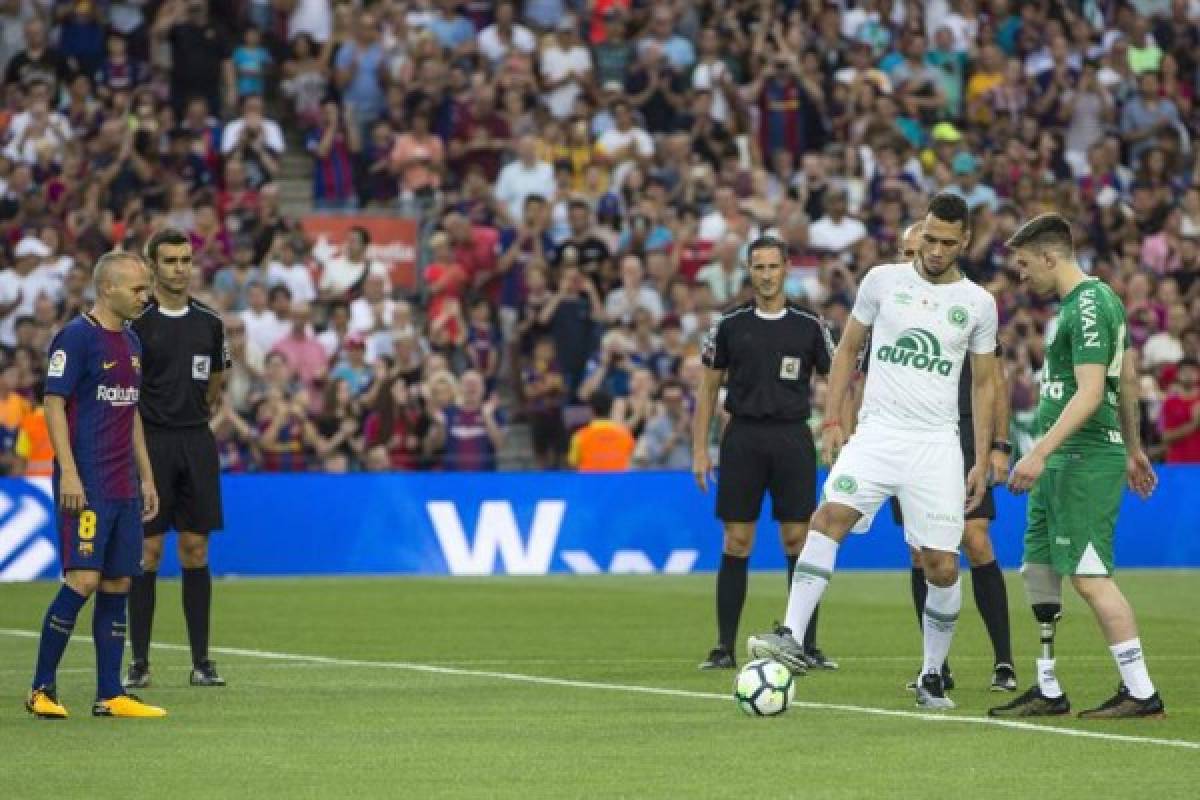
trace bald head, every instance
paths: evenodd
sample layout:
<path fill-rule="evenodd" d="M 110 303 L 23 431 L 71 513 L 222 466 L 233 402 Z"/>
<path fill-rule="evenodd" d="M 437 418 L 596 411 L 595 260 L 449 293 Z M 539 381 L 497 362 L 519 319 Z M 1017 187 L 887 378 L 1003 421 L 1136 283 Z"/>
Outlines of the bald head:
<path fill-rule="evenodd" d="M 104 289 L 116 286 L 122 286 L 141 281 L 145 279 L 145 266 L 143 261 L 137 254 L 127 251 L 110 251 L 99 258 L 95 265 L 93 275 L 93 283 L 98 295 Z"/>
<path fill-rule="evenodd" d="M 917 222 L 905 229 L 900 239 L 899 246 L 899 252 L 903 259 L 910 261 L 915 259 L 918 250 L 922 228 L 921 222 Z"/>
<path fill-rule="evenodd" d="M 103 308 L 123 322 L 137 318 L 144 310 L 149 299 L 150 285 L 150 273 L 143 261 L 136 253 L 125 251 L 109 251 L 97 260 L 94 270 L 93 281 L 95 289 L 97 309 Z"/>

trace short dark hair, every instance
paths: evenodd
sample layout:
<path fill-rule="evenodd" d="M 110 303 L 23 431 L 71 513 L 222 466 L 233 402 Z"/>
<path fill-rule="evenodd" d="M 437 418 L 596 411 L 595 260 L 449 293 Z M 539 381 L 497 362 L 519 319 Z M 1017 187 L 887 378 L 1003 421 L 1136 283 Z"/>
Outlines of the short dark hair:
<path fill-rule="evenodd" d="M 164 245 L 175 246 L 190 244 L 190 239 L 184 232 L 172 227 L 165 227 L 155 232 L 145 244 L 143 250 L 144 258 L 152 264 L 156 264 L 159 247 Z"/>
<path fill-rule="evenodd" d="M 960 195 L 949 192 L 938 192 L 929 202 L 927 213 L 942 221 L 952 223 L 960 223 L 964 229 L 968 229 L 970 224 L 970 213 L 966 202 Z"/>
<path fill-rule="evenodd" d="M 1006 242 L 1007 246 L 1012 249 L 1026 247 L 1055 249 L 1066 254 L 1074 254 L 1070 222 L 1062 215 L 1055 212 L 1049 212 L 1037 216 L 1022 225 Z"/>
<path fill-rule="evenodd" d="M 755 252 L 759 250 L 772 249 L 776 249 L 786 262 L 789 250 L 785 242 L 776 236 L 768 235 L 763 235 L 753 240 L 749 245 L 747 251 L 747 263 L 751 262 Z"/>
<path fill-rule="evenodd" d="M 596 389 L 588 396 L 588 403 L 595 418 L 606 418 L 610 416 L 613 404 L 613 396 L 607 391 L 603 389 Z"/>
<path fill-rule="evenodd" d="M 349 232 L 358 234 L 361 239 L 362 239 L 364 247 L 370 245 L 371 241 L 371 237 L 369 231 L 364 227 L 360 225 L 357 225 L 350 228 Z"/>

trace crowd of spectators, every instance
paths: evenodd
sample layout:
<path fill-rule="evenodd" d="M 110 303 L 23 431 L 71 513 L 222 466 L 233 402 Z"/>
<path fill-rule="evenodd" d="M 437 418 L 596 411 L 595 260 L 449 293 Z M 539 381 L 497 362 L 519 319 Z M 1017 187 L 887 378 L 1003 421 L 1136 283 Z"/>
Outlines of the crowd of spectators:
<path fill-rule="evenodd" d="M 1022 219 L 1053 208 L 1075 221 L 1080 263 L 1121 293 L 1141 360 L 1144 435 L 1160 458 L 1200 462 L 1200 161 L 1195 156 L 1200 78 L 1200 0 L 842 0 L 380 0 L 374 3 L 321 0 L 14 0 L 0 9 L 4 94 L 0 117 L 0 308 L 2 465 L 15 472 L 28 462 L 13 445 L 37 391 L 49 336 L 88 302 L 91 264 L 109 247 L 137 248 L 158 227 L 170 224 L 190 234 L 196 259 L 194 294 L 222 312 L 234 365 L 214 424 L 227 471 L 486 469 L 511 467 L 505 437 L 528 430 L 535 466 L 685 468 L 691 463 L 689 411 L 700 377 L 699 340 L 723 307 L 749 297 L 743 255 L 752 236 L 773 232 L 789 245 L 788 294 L 841 329 L 865 270 L 894 258 L 899 235 L 938 189 L 961 192 L 973 212 L 966 270 L 997 297 L 1017 448 L 1029 445 L 1049 305 L 1026 296 L 1008 267 L 1004 241 Z M 312 206 L 321 212 L 399 214 L 419 221 L 417 283 L 401 286 L 358 228 L 337 251 L 319 250 L 281 210 L 280 187 L 289 150 L 311 159 Z"/>

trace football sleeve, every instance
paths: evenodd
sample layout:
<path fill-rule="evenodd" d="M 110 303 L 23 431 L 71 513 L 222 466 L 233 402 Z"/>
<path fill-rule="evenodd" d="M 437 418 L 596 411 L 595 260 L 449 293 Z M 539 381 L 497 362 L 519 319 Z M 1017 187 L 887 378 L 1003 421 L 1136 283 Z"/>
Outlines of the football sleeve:
<path fill-rule="evenodd" d="M 1081 292 L 1072 313 L 1064 322 L 1068 325 L 1072 352 L 1073 364 L 1087 364 L 1118 365 L 1116 374 L 1120 375 L 1119 364 L 1126 339 L 1126 327 L 1123 315 L 1104 302 L 1099 290 L 1093 287 Z"/>
<path fill-rule="evenodd" d="M 851 314 L 857 320 L 866 327 L 872 327 L 878 314 L 883 291 L 883 278 L 879 267 L 868 271 L 859 288 Z"/>
<path fill-rule="evenodd" d="M 45 393 L 68 397 L 73 394 L 85 371 L 88 352 L 88 343 L 83 328 L 77 325 L 69 325 L 56 335 L 51 345 L 46 374 Z"/>
<path fill-rule="evenodd" d="M 230 369 L 233 365 L 225 334 L 223 322 L 214 318 L 213 347 L 210 357 L 213 371 L 218 372 Z"/>
<path fill-rule="evenodd" d="M 828 375 L 831 365 L 835 347 L 831 331 L 828 325 L 824 319 L 820 319 L 818 323 L 819 331 L 818 341 L 814 349 L 813 360 L 814 369 L 821 375 Z"/>
<path fill-rule="evenodd" d="M 972 354 L 994 354 L 997 348 L 998 314 L 996 304 L 993 298 L 989 294 L 985 301 L 979 304 L 979 318 L 969 337 L 969 349 Z"/>
<path fill-rule="evenodd" d="M 727 368 L 729 363 L 727 326 L 722 325 L 725 319 L 724 317 L 718 317 L 712 324 L 703 341 L 701 351 L 702 361 L 706 367 L 718 370 L 723 370 Z"/>

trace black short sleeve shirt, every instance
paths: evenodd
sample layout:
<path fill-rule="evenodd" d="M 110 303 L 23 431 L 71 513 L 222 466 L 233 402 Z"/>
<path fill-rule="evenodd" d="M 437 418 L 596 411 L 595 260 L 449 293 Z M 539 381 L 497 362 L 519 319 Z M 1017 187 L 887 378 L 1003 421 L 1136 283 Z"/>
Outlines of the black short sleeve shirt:
<path fill-rule="evenodd" d="M 797 307 L 788 306 L 775 314 L 768 314 L 747 303 L 733 309 L 715 321 L 704 342 L 701 359 L 708 368 L 726 371 L 727 393 L 725 407 L 732 416 L 771 421 L 803 421 L 809 417 L 811 403 L 810 380 L 812 373 L 828 374 L 834 346 L 827 325 L 818 317 Z"/>
<path fill-rule="evenodd" d="M 206 425 L 211 417 L 206 395 L 213 375 L 231 367 L 221 319 L 216 311 L 192 298 L 184 311 L 166 311 L 154 301 L 132 325 L 143 344 L 142 385 L 139 409 L 146 426 L 160 428 L 185 428 Z"/>

